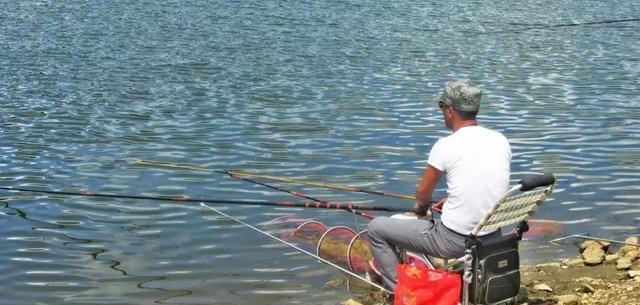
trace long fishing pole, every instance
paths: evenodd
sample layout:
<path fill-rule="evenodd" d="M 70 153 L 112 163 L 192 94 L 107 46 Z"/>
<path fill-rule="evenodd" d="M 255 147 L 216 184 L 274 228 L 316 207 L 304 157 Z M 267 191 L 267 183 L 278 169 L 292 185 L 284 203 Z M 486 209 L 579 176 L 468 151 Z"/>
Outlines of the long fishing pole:
<path fill-rule="evenodd" d="M 275 190 L 287 193 L 300 198 L 309 200 L 323 204 L 328 204 L 328 202 L 324 200 L 303 194 L 298 192 L 285 189 L 284 188 L 278 187 L 265 183 L 242 177 L 231 173 L 227 173 L 232 178 L 262 186 Z M 370 220 L 376 218 L 372 215 L 368 214 L 355 210 L 346 210 L 346 211 L 366 218 Z"/>
<path fill-rule="evenodd" d="M 176 202 L 185 202 L 218 204 L 241 205 L 271 206 L 284 207 L 310 208 L 321 209 L 354 210 L 386 211 L 387 212 L 413 212 L 413 209 L 394 207 L 373 206 L 365 205 L 359 205 L 344 203 L 299 202 L 277 201 L 243 200 L 221 199 L 209 199 L 205 198 L 201 199 L 190 198 L 185 196 L 175 196 L 169 197 L 114 194 L 87 192 L 56 191 L 52 190 L 43 190 L 23 188 L 4 187 L 0 187 L 0 190 L 26 192 L 39 193 L 70 196 L 93 197 L 122 199 L 145 200 L 167 201 Z"/>
<path fill-rule="evenodd" d="M 294 249 L 304 254 L 308 255 L 341 271 L 351 276 L 353 276 L 387 293 L 393 293 L 380 285 L 371 281 L 332 262 L 312 253 L 297 246 L 284 240 L 257 228 L 241 220 L 227 214 L 219 210 L 209 206 L 202 202 L 201 201 L 200 205 L 206 208 L 245 226 L 268 237 L 273 239 Z"/>
<path fill-rule="evenodd" d="M 630 18 L 626 19 L 606 20 L 599 21 L 579 22 L 574 23 L 554 24 L 548 25 L 534 24 L 530 24 L 530 27 L 519 29 L 506 30 L 487 32 L 476 33 L 478 34 L 494 34 L 513 33 L 517 33 L 526 31 L 537 30 L 549 30 L 557 28 L 586 26 L 606 24 L 621 23 L 636 22 L 640 21 L 640 18 Z M 523 25 L 528 25 L 526 24 L 520 24 Z"/>
<path fill-rule="evenodd" d="M 116 162 L 121 162 L 136 165 L 159 167 L 168 168 L 188 170 L 204 172 L 209 172 L 227 174 L 235 174 L 247 177 L 260 178 L 280 182 L 290 183 L 334 189 L 347 191 L 364 193 L 406 200 L 415 200 L 415 196 L 411 196 L 361 188 L 352 187 L 341 185 L 306 181 L 280 177 L 237 171 L 229 170 L 219 170 L 191 164 L 174 163 L 139 159 L 126 159 L 104 158 L 98 158 L 98 160 L 110 160 Z M 90 158 L 61 156 L 67 158 L 71 158 L 81 160 L 94 160 Z"/>
<path fill-rule="evenodd" d="M 405 195 L 373 190 L 346 186 L 342 185 L 313 182 L 274 176 L 258 174 L 246 172 L 230 170 L 219 170 L 188 164 L 179 164 L 136 159 L 131 159 L 129 160 L 122 160 L 132 164 L 162 167 L 168 168 L 183 169 L 198 171 L 221 173 L 223 174 L 265 179 L 273 181 L 289 183 L 294 183 L 303 185 L 320 187 L 347 191 L 364 193 L 406 200 L 415 200 L 414 196 Z"/>
<path fill-rule="evenodd" d="M 294 183 L 311 186 L 321 187 L 339 190 L 347 191 L 364 193 L 407 200 L 415 200 L 415 197 L 411 196 L 391 193 L 361 188 L 351 187 L 342 185 L 330 184 L 316 182 L 312 182 L 273 176 L 234 171 L 229 172 L 249 177 L 266 179 L 281 182 Z"/>

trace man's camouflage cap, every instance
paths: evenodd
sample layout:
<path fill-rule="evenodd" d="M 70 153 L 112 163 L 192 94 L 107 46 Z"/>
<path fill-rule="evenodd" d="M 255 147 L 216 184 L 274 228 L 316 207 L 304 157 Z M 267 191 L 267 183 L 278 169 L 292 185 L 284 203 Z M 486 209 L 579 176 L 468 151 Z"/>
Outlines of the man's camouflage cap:
<path fill-rule="evenodd" d="M 470 84 L 466 81 L 453 81 L 446 84 L 443 94 L 436 98 L 435 102 L 439 104 L 442 103 L 449 106 L 452 106 L 455 110 L 469 112 L 476 112 L 479 110 L 482 93 L 481 89 L 478 87 Z"/>

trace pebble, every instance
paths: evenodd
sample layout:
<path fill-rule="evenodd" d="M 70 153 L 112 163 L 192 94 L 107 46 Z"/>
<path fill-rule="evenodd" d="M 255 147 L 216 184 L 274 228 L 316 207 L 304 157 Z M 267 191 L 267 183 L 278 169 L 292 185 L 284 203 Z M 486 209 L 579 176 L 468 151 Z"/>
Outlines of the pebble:
<path fill-rule="evenodd" d="M 612 262 L 616 261 L 619 257 L 618 254 L 609 254 L 611 255 L 606 255 L 605 258 L 605 262 L 609 263 Z"/>
<path fill-rule="evenodd" d="M 619 270 L 627 270 L 631 268 L 632 264 L 631 260 L 627 258 L 620 258 L 617 260 L 616 269 Z"/>
<path fill-rule="evenodd" d="M 609 242 L 590 240 L 585 240 L 580 246 L 580 251 L 582 252 L 589 248 L 590 247 L 596 247 L 602 249 L 606 249 L 609 247 L 610 243 Z"/>
<path fill-rule="evenodd" d="M 634 260 L 640 257 L 640 251 L 638 250 L 631 250 L 627 252 L 626 252 L 624 257 L 629 258 L 629 259 Z"/>
<path fill-rule="evenodd" d="M 553 290 L 552 288 L 545 284 L 538 284 L 533 287 L 534 290 L 543 291 L 552 292 Z"/>
<path fill-rule="evenodd" d="M 618 253 L 623 257 L 626 252 L 640 249 L 636 246 L 628 245 L 623 245 L 625 246 L 621 247 Z M 625 239 L 625 243 L 632 244 L 639 244 L 639 240 L 638 237 L 633 236 Z"/>
<path fill-rule="evenodd" d="M 577 279 L 574 281 L 579 282 L 589 282 L 589 283 L 594 281 L 596 280 L 590 277 L 581 277 Z"/>
<path fill-rule="evenodd" d="M 605 259 L 605 253 L 603 249 L 596 245 L 592 245 L 583 251 L 582 256 L 584 260 L 584 264 L 589 266 L 598 265 L 602 263 Z"/>
<path fill-rule="evenodd" d="M 344 305 L 362 305 L 362 304 L 352 299 L 351 299 L 347 300 L 347 301 L 342 304 Z"/>
<path fill-rule="evenodd" d="M 578 305 L 580 301 L 579 302 L 579 298 L 575 295 L 561 295 L 563 296 L 559 296 L 557 302 L 558 305 Z"/>
<path fill-rule="evenodd" d="M 633 236 L 625 239 L 625 243 L 632 244 L 640 245 L 640 238 L 636 237 L 637 236 Z M 637 247 L 636 248 L 637 250 Z"/>
<path fill-rule="evenodd" d="M 584 260 L 579 258 L 577 259 L 571 259 L 567 261 L 566 260 L 566 265 L 572 267 L 580 266 L 584 266 Z"/>
<path fill-rule="evenodd" d="M 536 269 L 540 271 L 541 269 L 548 268 L 558 268 L 562 266 L 560 265 L 562 264 L 558 263 L 553 262 L 555 263 L 550 263 L 540 264 L 536 265 Z"/>
<path fill-rule="evenodd" d="M 346 282 L 346 280 L 341 278 L 342 279 L 337 279 L 331 280 L 325 283 L 325 286 L 329 288 L 336 288 L 341 286 L 345 284 Z"/>
<path fill-rule="evenodd" d="M 591 293 L 595 292 L 595 288 L 587 284 L 583 284 L 576 290 L 579 292 L 587 293 Z"/>

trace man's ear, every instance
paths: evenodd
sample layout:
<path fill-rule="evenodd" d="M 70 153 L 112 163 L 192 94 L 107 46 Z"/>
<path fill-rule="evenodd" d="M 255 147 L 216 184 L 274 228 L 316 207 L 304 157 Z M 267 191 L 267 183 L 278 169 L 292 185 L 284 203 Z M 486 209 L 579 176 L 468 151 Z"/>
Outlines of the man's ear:
<path fill-rule="evenodd" d="M 445 111 L 445 115 L 447 115 L 447 117 L 453 117 L 454 111 L 452 107 L 446 107 Z"/>

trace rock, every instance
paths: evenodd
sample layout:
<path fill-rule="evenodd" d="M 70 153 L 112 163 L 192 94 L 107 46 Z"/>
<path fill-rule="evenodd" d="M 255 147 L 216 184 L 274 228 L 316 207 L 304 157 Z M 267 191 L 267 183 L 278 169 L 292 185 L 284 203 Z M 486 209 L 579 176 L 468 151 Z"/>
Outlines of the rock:
<path fill-rule="evenodd" d="M 534 286 L 533 289 L 539 291 L 543 291 L 552 292 L 553 290 L 552 288 L 545 284 L 538 284 Z"/>
<path fill-rule="evenodd" d="M 595 288 L 587 284 L 583 284 L 575 291 L 585 293 L 591 293 L 595 292 Z"/>
<path fill-rule="evenodd" d="M 325 286 L 329 288 L 336 288 L 341 286 L 345 284 L 346 282 L 346 280 L 342 278 L 337 279 L 331 280 L 325 283 Z"/>
<path fill-rule="evenodd" d="M 584 260 L 580 258 L 576 258 L 578 259 L 572 259 L 565 261 L 565 264 L 570 267 L 583 266 L 585 265 Z"/>
<path fill-rule="evenodd" d="M 352 299 L 351 299 L 347 300 L 347 301 L 342 304 L 344 305 L 362 305 L 362 303 L 360 303 Z"/>
<path fill-rule="evenodd" d="M 631 259 L 629 260 L 634 260 L 638 259 L 639 256 L 640 258 L 640 250 L 630 250 L 625 253 L 624 257 Z"/>
<path fill-rule="evenodd" d="M 635 236 L 632 236 L 625 239 L 625 243 L 632 244 L 640 245 L 640 238 Z M 635 248 L 638 249 L 637 245 Z"/>
<path fill-rule="evenodd" d="M 625 246 L 621 247 L 618 253 L 620 256 L 624 256 L 628 251 L 637 250 L 640 248 L 637 246 L 627 245 L 623 245 Z M 638 238 L 638 237 L 633 236 L 625 239 L 625 243 L 630 244 L 634 244 L 638 245 L 640 242 Z"/>
<path fill-rule="evenodd" d="M 584 251 L 590 247 L 594 246 L 604 250 L 606 251 L 608 248 L 610 244 L 609 242 L 600 241 L 590 240 L 585 240 L 580 246 L 580 251 L 582 252 Z"/>
<path fill-rule="evenodd" d="M 586 248 L 582 254 L 582 256 L 584 260 L 584 264 L 587 265 L 592 266 L 601 264 L 605 259 L 605 254 L 604 250 L 597 245 L 592 245 L 587 248 Z"/>
<path fill-rule="evenodd" d="M 619 258 L 618 254 L 609 254 L 611 255 L 606 255 L 605 258 L 605 262 L 607 263 L 611 263 L 615 261 Z"/>
<path fill-rule="evenodd" d="M 562 295 L 557 298 L 557 304 L 560 305 L 578 305 L 580 301 L 579 302 L 579 298 L 575 295 Z"/>
<path fill-rule="evenodd" d="M 575 280 L 575 281 L 579 283 L 581 282 L 584 283 L 591 283 L 595 281 L 596 280 L 590 277 L 581 277 Z"/>
<path fill-rule="evenodd" d="M 540 264 L 536 265 L 536 269 L 540 271 L 540 270 L 545 269 L 551 269 L 560 268 L 561 266 L 561 264 L 559 263 L 547 263 L 543 264 Z"/>
<path fill-rule="evenodd" d="M 620 258 L 617 260 L 616 269 L 619 270 L 626 270 L 630 269 L 632 265 L 632 261 L 630 259 L 623 257 L 624 258 Z"/>
<path fill-rule="evenodd" d="M 630 270 L 632 271 L 628 271 L 628 273 L 629 277 L 633 278 L 640 277 L 640 270 Z"/>

